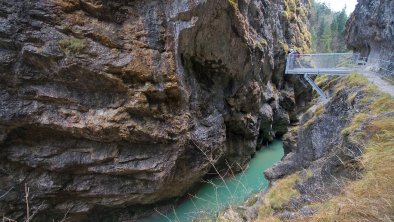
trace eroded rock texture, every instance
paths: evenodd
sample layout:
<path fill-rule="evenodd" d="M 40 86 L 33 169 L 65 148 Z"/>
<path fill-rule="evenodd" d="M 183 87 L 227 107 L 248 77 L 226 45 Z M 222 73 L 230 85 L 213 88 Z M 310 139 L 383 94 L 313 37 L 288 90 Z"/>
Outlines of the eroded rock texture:
<path fill-rule="evenodd" d="M 394 2 L 389 0 L 359 0 L 355 10 L 349 19 L 347 23 L 346 31 L 347 35 L 347 43 L 349 48 L 362 54 L 362 56 L 370 56 L 371 58 L 394 61 Z"/>
<path fill-rule="evenodd" d="M 0 195 L 8 193 L 0 198 L 0 214 L 20 221 L 25 217 L 24 188 L 26 184 L 30 189 L 30 207 L 36 221 L 60 220 L 66 213 L 70 221 L 97 221 L 106 217 L 112 222 L 133 218 L 135 206 L 150 204 L 182 195 L 212 169 L 210 162 L 221 169 L 226 160 L 233 166 L 245 165 L 260 144 L 286 132 L 289 121 L 295 121 L 295 105 L 304 103 L 302 88 L 295 79 L 285 80 L 283 76 L 285 51 L 288 43 L 304 46 L 310 44 L 309 34 L 304 32 L 308 6 L 299 1 L 290 6 L 283 1 L 251 0 L 228 1 L 224 0 L 162 0 L 118 1 L 100 0 L 0 0 Z M 283 16 L 284 11 L 292 11 L 292 17 Z"/>

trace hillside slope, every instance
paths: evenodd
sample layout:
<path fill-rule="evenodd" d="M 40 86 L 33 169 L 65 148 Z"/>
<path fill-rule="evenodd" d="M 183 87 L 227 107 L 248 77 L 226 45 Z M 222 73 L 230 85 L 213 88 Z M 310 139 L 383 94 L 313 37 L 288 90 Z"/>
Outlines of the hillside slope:
<path fill-rule="evenodd" d="M 394 166 L 393 162 L 394 152 L 394 99 L 390 96 L 381 92 L 365 78 L 357 74 L 342 78 L 330 78 L 320 79 L 321 86 L 325 86 L 332 93 L 332 97 L 327 104 L 317 104 L 304 114 L 303 119 L 299 127 L 285 136 L 285 143 L 291 147 L 292 151 L 285 159 L 272 168 L 266 171 L 265 175 L 272 180 L 279 179 L 261 200 L 258 221 L 273 221 L 278 219 L 296 221 L 389 221 L 394 219 Z"/>

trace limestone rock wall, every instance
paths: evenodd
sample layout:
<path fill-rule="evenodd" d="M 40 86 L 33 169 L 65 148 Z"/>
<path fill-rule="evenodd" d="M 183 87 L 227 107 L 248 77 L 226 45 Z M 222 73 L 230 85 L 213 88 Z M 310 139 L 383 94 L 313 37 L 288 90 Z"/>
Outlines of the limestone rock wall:
<path fill-rule="evenodd" d="M 105 215 L 115 222 L 133 218 L 139 206 L 154 203 L 183 195 L 207 173 L 214 163 L 221 170 L 226 159 L 235 166 L 246 164 L 259 145 L 285 133 L 290 122 L 295 120 L 295 106 L 309 99 L 296 79 L 283 79 L 284 59 L 288 44 L 292 42 L 301 47 L 309 47 L 310 39 L 305 31 L 309 4 L 303 1 L 231 0 L 162 0 L 117 1 L 111 0 L 0 0 L 0 195 L 8 193 L 0 198 L 0 214 L 18 220 L 25 218 L 24 187 L 29 186 L 31 213 L 35 212 L 35 221 L 61 220 L 66 213 L 70 221 L 95 221 Z M 287 10 L 292 16 L 285 16 Z"/>
<path fill-rule="evenodd" d="M 389 0 L 358 0 L 358 3 L 353 13 L 347 22 L 346 31 L 348 48 L 360 53 L 364 56 L 369 56 L 373 58 L 378 58 L 384 60 L 394 61 L 394 18 L 393 14 L 394 10 L 394 2 Z"/>

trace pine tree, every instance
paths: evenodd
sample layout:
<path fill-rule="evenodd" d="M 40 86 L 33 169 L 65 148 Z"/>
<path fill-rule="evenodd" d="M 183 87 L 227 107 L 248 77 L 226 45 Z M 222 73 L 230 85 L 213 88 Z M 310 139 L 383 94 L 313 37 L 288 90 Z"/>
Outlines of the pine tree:
<path fill-rule="evenodd" d="M 346 23 L 348 19 L 347 15 L 346 14 L 346 8 L 344 8 L 338 15 L 336 18 L 337 20 L 338 33 L 343 33 L 345 30 Z"/>
<path fill-rule="evenodd" d="M 332 40 L 332 35 L 331 28 L 329 26 L 325 26 L 324 29 L 323 35 L 321 39 L 322 44 L 322 48 L 323 52 L 331 52 L 332 50 L 331 46 Z"/>
<path fill-rule="evenodd" d="M 317 2 L 312 0 L 311 5 L 310 30 L 312 37 L 312 50 L 316 52 L 328 52 L 332 51 L 337 52 L 346 52 L 345 36 L 345 30 L 346 22 L 348 18 L 346 14 L 346 8 L 339 12 L 333 12 L 326 4 Z"/>

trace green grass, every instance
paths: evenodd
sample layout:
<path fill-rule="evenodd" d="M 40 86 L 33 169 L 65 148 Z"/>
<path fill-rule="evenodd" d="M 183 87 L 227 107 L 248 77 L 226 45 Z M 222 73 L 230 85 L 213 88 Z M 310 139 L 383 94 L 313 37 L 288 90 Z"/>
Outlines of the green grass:
<path fill-rule="evenodd" d="M 274 211 L 278 209 L 282 209 L 289 201 L 292 198 L 300 195 L 299 191 L 295 187 L 296 184 L 302 180 L 300 174 L 302 173 L 298 172 L 279 180 L 278 180 L 276 184 L 272 187 L 269 190 L 265 195 L 259 208 L 258 217 L 257 221 L 278 221 L 278 219 L 273 216 Z M 312 176 L 307 173 L 307 177 Z"/>
<path fill-rule="evenodd" d="M 290 199 L 296 197 L 300 195 L 299 191 L 294 187 L 298 183 L 306 180 L 314 174 L 309 170 L 297 172 L 282 179 L 278 180 L 276 184 L 272 187 L 269 190 L 265 195 L 260 206 L 256 222 L 271 222 L 281 221 L 276 217 L 274 215 L 274 211 L 280 209 L 284 208 L 286 206 Z"/>
<path fill-rule="evenodd" d="M 300 178 L 298 173 L 291 175 L 282 180 L 279 181 L 277 185 L 272 188 L 266 195 L 266 199 L 264 201 L 273 209 L 280 209 L 288 202 L 291 197 L 294 197 L 299 195 L 299 191 L 294 188 L 295 184 L 299 181 Z"/>

